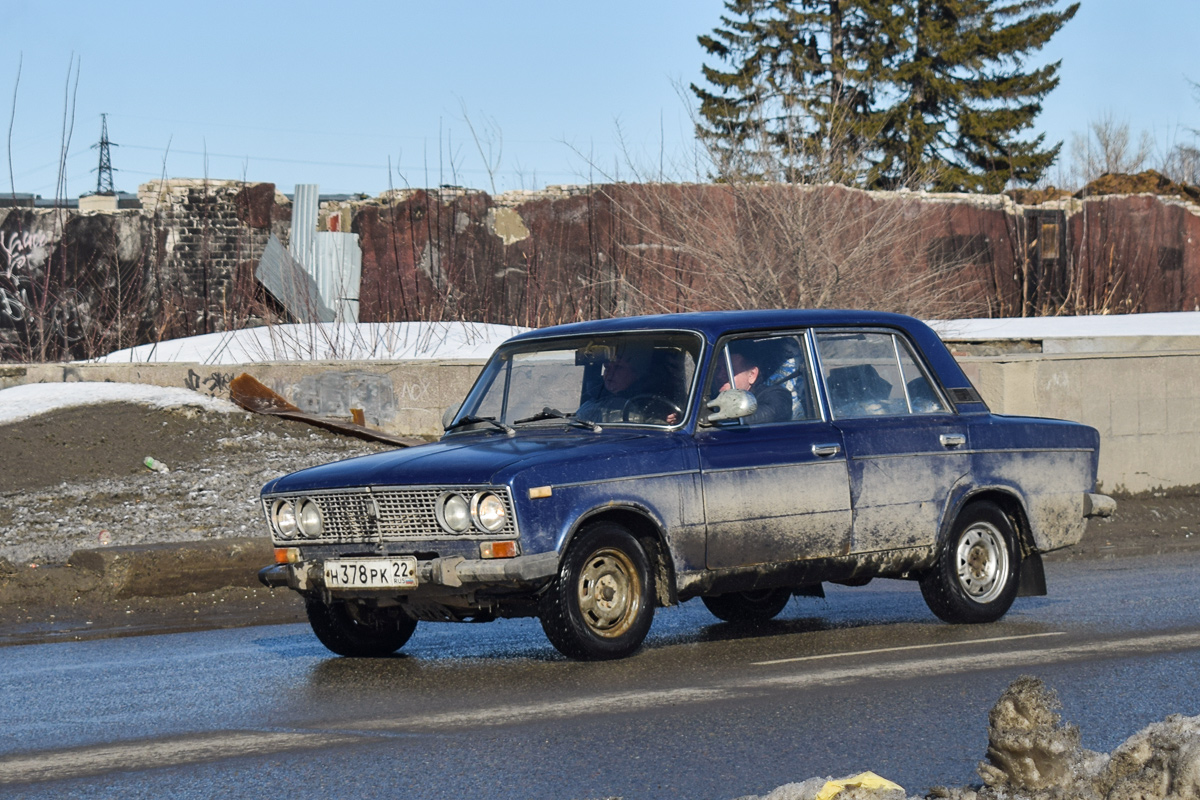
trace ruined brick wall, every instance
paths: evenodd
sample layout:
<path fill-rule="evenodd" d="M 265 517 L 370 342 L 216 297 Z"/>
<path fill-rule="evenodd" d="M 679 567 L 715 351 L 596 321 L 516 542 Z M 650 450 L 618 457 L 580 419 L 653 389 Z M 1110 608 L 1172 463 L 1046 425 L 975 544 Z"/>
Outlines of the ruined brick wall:
<path fill-rule="evenodd" d="M 1092 313 L 1133 313 L 1159 311 L 1200 310 L 1200 216 L 1195 205 L 1149 195 L 1091 197 L 1081 204 L 1079 211 L 1069 217 L 1072 263 L 1072 290 L 1078 298 L 1080 310 Z"/>
<path fill-rule="evenodd" d="M 260 314 L 266 301 L 254 278 L 254 270 L 272 232 L 285 234 L 290 214 L 286 199 L 275 192 L 274 185 L 194 179 L 176 179 L 143 185 L 138 191 L 144 214 L 150 218 L 155 240 L 153 257 L 148 265 L 148 282 L 155 297 L 156 313 L 178 335 L 192 335 L 240 328 Z"/>
<path fill-rule="evenodd" d="M 145 207 L 111 212 L 24 208 L 0 209 L 0 361 L 41 361 L 86 358 L 146 342 L 243 326 L 271 307 L 252 275 L 270 233 L 286 234 L 290 211 L 272 184 L 175 180 L 145 185 L 139 195 Z"/>
<path fill-rule="evenodd" d="M 353 206 L 352 225 L 363 246 L 362 320 L 461 318 L 535 326 L 629 314 L 804 304 L 807 286 L 795 285 L 773 292 L 739 291 L 739 281 L 762 281 L 752 271 L 757 258 L 772 258 L 786 266 L 789 254 L 777 252 L 764 229 L 781 208 L 709 185 L 617 185 L 543 195 L 527 193 L 492 198 L 483 193 L 418 191 Z M 909 200 L 874 235 L 888 235 L 898 246 L 878 248 L 870 272 L 855 279 L 867 283 L 923 286 L 930 292 L 945 284 L 964 313 L 1012 313 L 1021 303 L 1011 279 L 1015 257 L 1012 204 L 998 200 L 988 205 L 965 199 Z M 814 217 L 788 234 L 801 237 L 822 231 L 825 221 L 813 210 L 829 205 L 832 217 L 869 220 L 891 202 L 887 196 L 821 186 L 815 196 L 789 208 Z M 828 234 L 828 259 L 851 255 L 866 224 L 845 224 Z M 844 304 L 869 304 L 871 295 L 843 291 Z M 804 275 L 796 271 L 772 279 L 802 283 Z M 746 274 L 729 277 L 722 272 L 743 269 Z M 732 259 L 727 250 L 747 249 Z"/>
<path fill-rule="evenodd" d="M 463 189 L 413 190 L 321 207 L 321 224 L 358 233 L 363 254 L 359 317 L 365 321 L 459 319 L 536 326 L 632 314 L 747 307 L 788 307 L 814 304 L 814 284 L 837 278 L 820 303 L 908 311 L 925 316 L 1005 316 L 1194 310 L 1200 308 L 1200 207 L 1183 200 L 1145 194 L 1053 199 L 1040 205 L 1021 205 L 1004 196 L 869 193 L 838 187 L 623 184 L 509 193 L 498 197 Z M 85 358 L 130 345 L 287 319 L 252 276 L 271 233 L 288 242 L 291 205 L 272 185 L 230 181 L 172 180 L 144 185 L 139 193 L 144 208 L 107 213 L 23 208 L 0 209 L 0 361 Z"/>
<path fill-rule="evenodd" d="M 744 264 L 759 256 L 787 262 L 765 242 L 761 227 L 781 206 L 752 202 L 717 185 L 617 185 L 489 197 L 485 192 L 416 191 L 349 206 L 352 229 L 360 234 L 364 250 L 361 319 L 464 318 L 529 326 L 619 315 L 735 307 L 742 298 L 730 286 L 728 249 L 745 248 L 757 238 L 759 251 L 740 254 Z M 825 204 L 827 217 L 796 229 L 801 237 L 842 225 L 824 244 L 830 261 L 850 261 L 871 219 L 889 218 L 882 233 L 897 243 L 870 253 L 873 269 L 855 280 L 938 295 L 941 316 L 1006 316 L 1194 310 L 1200 303 L 1200 208 L 1178 200 L 1143 194 L 1061 200 L 1039 207 L 1018 205 L 1006 196 L 866 193 L 837 187 L 815 187 L 820 202 L 794 207 L 805 215 Z M 803 304 L 804 285 L 759 296 L 759 305 Z M 891 294 L 867 291 L 842 295 L 842 304 L 884 306 Z M 788 280 L 771 272 L 768 281 Z"/>
<path fill-rule="evenodd" d="M 69 213 L 61 209 L 0 209 L 0 361 L 40 361 L 87 357 L 138 342 L 146 331 L 141 318 L 149 225 L 136 210 L 105 214 Z"/>

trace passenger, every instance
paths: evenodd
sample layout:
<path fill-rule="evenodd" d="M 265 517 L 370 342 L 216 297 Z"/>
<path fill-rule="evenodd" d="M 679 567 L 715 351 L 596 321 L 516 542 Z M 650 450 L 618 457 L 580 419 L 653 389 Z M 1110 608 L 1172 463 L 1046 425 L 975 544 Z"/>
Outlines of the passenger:
<path fill-rule="evenodd" d="M 771 366 L 767 347 L 751 341 L 735 341 L 728 346 L 734 374 L 732 387 L 751 393 L 757 401 L 757 411 L 745 419 L 749 425 L 791 420 L 792 416 L 792 395 L 784 386 L 760 384 L 759 378 L 769 373 Z M 730 389 L 731 385 L 722 357 L 714 382 L 718 393 Z"/>

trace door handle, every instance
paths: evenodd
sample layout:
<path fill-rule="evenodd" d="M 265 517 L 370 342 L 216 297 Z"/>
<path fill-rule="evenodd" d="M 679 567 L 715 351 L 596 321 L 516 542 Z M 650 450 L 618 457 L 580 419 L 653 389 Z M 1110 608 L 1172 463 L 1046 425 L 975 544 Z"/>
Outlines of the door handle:
<path fill-rule="evenodd" d="M 967 438 L 962 434 L 943 434 L 938 438 L 943 447 L 948 448 L 954 448 L 965 444 Z"/>
<path fill-rule="evenodd" d="M 835 443 L 829 444 L 814 444 L 811 448 L 813 455 L 820 457 L 830 457 L 839 454 L 841 449 L 839 444 Z"/>

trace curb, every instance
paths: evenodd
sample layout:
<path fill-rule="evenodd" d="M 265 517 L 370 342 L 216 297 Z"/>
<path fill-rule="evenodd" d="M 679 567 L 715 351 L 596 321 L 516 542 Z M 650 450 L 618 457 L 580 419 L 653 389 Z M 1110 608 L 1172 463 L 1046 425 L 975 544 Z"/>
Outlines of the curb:
<path fill-rule="evenodd" d="M 104 548 L 76 550 L 68 560 L 68 566 L 97 576 L 101 584 L 117 598 L 144 597 L 168 597 L 208 592 L 227 587 L 258 587 L 257 572 L 274 561 L 271 541 L 266 537 L 220 539 L 195 542 L 118 546 Z"/>

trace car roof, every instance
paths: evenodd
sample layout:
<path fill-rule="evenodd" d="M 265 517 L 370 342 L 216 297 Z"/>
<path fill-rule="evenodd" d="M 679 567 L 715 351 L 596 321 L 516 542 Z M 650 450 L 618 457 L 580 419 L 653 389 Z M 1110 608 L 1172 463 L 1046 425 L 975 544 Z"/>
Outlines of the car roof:
<path fill-rule="evenodd" d="M 622 332 L 644 330 L 685 330 L 701 332 L 711 342 L 723 335 L 745 330 L 790 328 L 837 325 L 876 326 L 897 327 L 913 332 L 927 326 L 914 318 L 894 313 L 856 310 L 777 309 L 765 310 L 716 311 L 612 318 L 547 327 L 521 334 L 509 341 L 518 341 L 563 336 Z"/>

